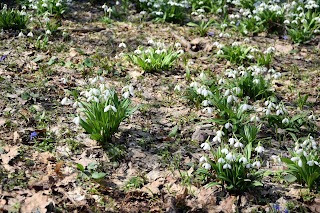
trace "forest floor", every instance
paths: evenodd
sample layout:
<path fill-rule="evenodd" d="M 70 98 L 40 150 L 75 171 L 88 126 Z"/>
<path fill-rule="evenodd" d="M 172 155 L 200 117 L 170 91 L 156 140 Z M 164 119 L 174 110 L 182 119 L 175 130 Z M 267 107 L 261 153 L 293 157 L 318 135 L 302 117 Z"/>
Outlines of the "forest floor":
<path fill-rule="evenodd" d="M 286 182 L 279 173 L 275 172 L 263 178 L 263 186 L 238 194 L 230 194 L 221 186 L 206 187 L 196 176 L 200 158 L 204 152 L 200 146 L 209 136 L 210 140 L 215 134 L 213 123 L 203 124 L 210 116 L 174 90 L 176 85 L 186 88 L 191 82 L 186 76 L 185 64 L 180 59 L 173 70 L 166 72 L 147 73 L 123 59 L 115 57 L 122 53 L 132 52 L 140 45 L 148 45 L 148 40 L 160 41 L 173 44 L 177 42 L 181 43 L 185 52 L 185 58 L 194 63 L 190 66 L 191 78 L 195 78 L 203 71 L 209 76 L 214 76 L 233 66 L 225 60 L 217 60 L 212 42 L 230 43 L 241 41 L 245 38 L 233 31 L 231 38 L 219 38 L 219 31 L 214 27 L 210 28 L 211 36 L 200 37 L 191 31 L 189 26 L 167 23 L 141 22 L 138 16 L 129 16 L 129 21 L 113 21 L 109 25 L 100 21 L 103 14 L 100 6 L 92 6 L 84 2 L 77 2 L 63 18 L 61 28 L 71 35 L 66 39 L 59 37 L 50 39 L 48 45 L 38 49 L 35 45 L 37 30 L 34 30 L 34 38 L 27 37 L 19 38 L 13 33 L 2 33 L 0 41 L 0 56 L 7 55 L 0 63 L 0 181 L 0 211 L 7 212 L 181 212 L 276 212 L 272 206 L 276 204 L 293 212 L 320 212 L 320 202 L 319 193 L 311 194 L 303 186 Z M 61 105 L 61 101 L 65 96 L 67 91 L 76 88 L 80 82 L 101 72 L 108 84 L 118 88 L 131 84 L 136 92 L 131 102 L 138 108 L 134 114 L 120 125 L 119 132 L 113 136 L 114 143 L 124 145 L 119 158 L 113 161 L 104 149 L 86 133 L 72 122 L 75 112 L 72 107 Z M 281 99 L 296 109 L 296 101 L 299 95 L 309 94 L 304 110 L 312 110 L 314 115 L 320 115 L 320 48 L 319 37 L 304 45 L 294 45 L 289 41 L 274 35 L 261 34 L 249 38 L 248 44 L 263 49 L 273 45 L 277 51 L 271 66 L 283 75 L 273 83 L 273 88 Z M 285 147 L 292 147 L 293 142 L 285 141 L 280 146 L 272 136 L 267 146 L 266 158 L 287 151 Z M 269 164 L 262 167 L 271 171 L 281 171 L 287 168 L 283 165 Z M 90 178 L 90 174 L 95 171 L 106 173 L 105 177 L 101 179 Z M 86 173 L 78 170 L 79 163 L 86 169 Z M 121 42 L 126 43 L 126 48 L 118 47 Z M 34 132 L 38 133 L 34 139 L 30 135 Z M 319 117 L 315 124 L 319 126 Z"/>

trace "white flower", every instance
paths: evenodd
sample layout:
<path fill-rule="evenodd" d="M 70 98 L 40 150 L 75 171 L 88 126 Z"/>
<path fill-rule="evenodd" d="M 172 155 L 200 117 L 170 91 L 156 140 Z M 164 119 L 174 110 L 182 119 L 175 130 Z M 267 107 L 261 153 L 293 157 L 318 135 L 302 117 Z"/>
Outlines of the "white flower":
<path fill-rule="evenodd" d="M 206 107 L 210 105 L 212 103 L 208 100 L 204 100 L 203 102 L 202 100 L 202 105 Z"/>
<path fill-rule="evenodd" d="M 312 161 L 308 161 L 307 163 L 309 166 L 313 166 L 315 163 L 313 160 Z"/>
<path fill-rule="evenodd" d="M 228 122 L 228 123 L 225 124 L 225 128 L 227 129 L 231 128 L 232 130 L 233 125 L 232 124 Z"/>
<path fill-rule="evenodd" d="M 225 133 L 223 131 L 219 130 L 216 132 L 216 136 L 221 137 L 225 135 Z"/>
<path fill-rule="evenodd" d="M 207 114 L 212 114 L 213 110 L 213 108 L 209 107 L 204 108 L 202 111 L 205 112 L 209 113 Z"/>
<path fill-rule="evenodd" d="M 238 140 L 234 138 L 229 138 L 228 142 L 229 142 L 231 146 L 235 145 L 233 144 L 236 143 Z"/>
<path fill-rule="evenodd" d="M 116 107 L 112 105 L 109 105 L 104 108 L 104 112 L 108 112 L 111 108 L 114 112 L 118 112 L 117 111 Z"/>
<path fill-rule="evenodd" d="M 175 42 L 175 47 L 177 48 L 181 47 L 181 44 L 177 42 L 176 44 Z"/>
<path fill-rule="evenodd" d="M 296 162 L 294 161 L 299 161 L 301 159 L 298 157 L 293 157 L 292 156 L 291 161 Z"/>
<path fill-rule="evenodd" d="M 264 147 L 260 145 L 256 147 L 255 150 L 257 153 L 261 153 L 265 151 Z"/>
<path fill-rule="evenodd" d="M 218 161 L 218 163 L 225 163 L 225 160 L 223 158 L 219 158 Z"/>
<path fill-rule="evenodd" d="M 241 142 L 237 141 L 234 145 L 235 148 L 242 148 L 244 146 Z"/>
<path fill-rule="evenodd" d="M 230 153 L 229 152 L 228 149 L 225 148 L 221 150 L 221 153 L 226 154 Z"/>
<path fill-rule="evenodd" d="M 315 120 L 315 117 L 312 113 L 309 117 L 308 115 L 308 119 L 311 120 Z"/>
<path fill-rule="evenodd" d="M 259 117 L 258 117 L 255 115 L 253 115 L 250 119 L 251 122 L 259 122 L 260 121 Z"/>
<path fill-rule="evenodd" d="M 46 32 L 44 32 L 48 35 L 51 35 L 52 34 L 50 30 L 46 30 Z"/>
<path fill-rule="evenodd" d="M 61 102 L 62 105 L 68 105 L 72 104 L 72 100 L 68 99 L 70 98 L 64 97 Z"/>
<path fill-rule="evenodd" d="M 204 156 L 202 156 L 199 161 L 201 162 L 199 163 L 206 162 L 207 162 L 207 158 Z"/>
<path fill-rule="evenodd" d="M 200 145 L 202 149 L 206 151 L 207 149 L 209 151 L 211 149 L 209 143 L 205 142 L 206 143 L 203 143 Z"/>
<path fill-rule="evenodd" d="M 144 62 L 151 63 L 151 59 L 148 58 L 144 60 L 146 61 Z"/>
<path fill-rule="evenodd" d="M 244 104 L 240 106 L 240 110 L 243 111 L 251 110 L 254 108 L 252 106 L 247 104 Z"/>
<path fill-rule="evenodd" d="M 29 37 L 33 37 L 34 36 L 31 30 L 27 35 Z"/>
<path fill-rule="evenodd" d="M 181 90 L 181 86 L 180 85 L 176 85 L 174 88 L 174 91 L 176 91 L 180 92 Z"/>
<path fill-rule="evenodd" d="M 231 165 L 229 164 L 225 164 L 223 167 L 223 169 L 231 169 Z"/>
<path fill-rule="evenodd" d="M 20 37 L 24 37 L 25 35 L 24 36 L 23 32 L 20 32 L 18 36 L 20 39 Z"/>
<path fill-rule="evenodd" d="M 302 160 L 300 158 L 298 161 L 298 166 L 301 167 L 303 166 Z"/>
<path fill-rule="evenodd" d="M 229 161 L 234 161 L 235 160 L 235 156 L 231 153 L 228 153 L 225 158 Z"/>
<path fill-rule="evenodd" d="M 126 44 L 122 42 L 119 44 L 119 48 L 126 48 Z"/>
<path fill-rule="evenodd" d="M 246 157 L 241 157 L 239 160 L 240 164 L 242 162 L 244 164 L 246 164 L 248 161 Z"/>
<path fill-rule="evenodd" d="M 288 118 L 284 118 L 282 121 L 283 124 L 289 124 L 289 119 Z"/>
<path fill-rule="evenodd" d="M 205 163 L 201 166 L 208 170 L 211 169 L 211 165 L 209 163 Z"/>
<path fill-rule="evenodd" d="M 296 154 L 301 155 L 302 154 L 304 150 L 302 149 L 298 149 L 296 152 Z"/>
<path fill-rule="evenodd" d="M 261 165 L 260 161 L 257 161 L 253 163 L 252 166 L 253 167 L 257 168 L 258 170 L 261 166 Z"/>
<path fill-rule="evenodd" d="M 151 38 L 149 41 L 148 39 L 148 44 L 154 44 L 154 42 Z"/>
<path fill-rule="evenodd" d="M 142 52 L 142 51 L 138 49 L 134 51 L 134 54 L 140 55 Z"/>
<path fill-rule="evenodd" d="M 106 11 L 106 12 L 111 13 L 113 11 L 112 8 L 108 8 Z"/>
<path fill-rule="evenodd" d="M 77 126 L 80 124 L 80 117 L 78 116 L 74 118 L 73 121 Z"/>

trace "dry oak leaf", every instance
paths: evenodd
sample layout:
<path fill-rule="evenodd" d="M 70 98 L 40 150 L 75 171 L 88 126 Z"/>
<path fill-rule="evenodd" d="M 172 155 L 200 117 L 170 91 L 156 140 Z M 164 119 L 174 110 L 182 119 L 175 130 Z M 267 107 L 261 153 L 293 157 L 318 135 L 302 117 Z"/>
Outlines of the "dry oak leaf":
<path fill-rule="evenodd" d="M 16 157 L 16 155 L 17 157 L 19 153 L 18 151 L 19 147 L 17 146 L 13 146 L 4 148 L 7 152 L 6 154 L 1 154 L 0 157 L 2 161 L 2 164 L 6 170 L 11 171 L 13 171 L 13 167 L 9 165 L 10 161 Z"/>
<path fill-rule="evenodd" d="M 21 213 L 29 213 L 33 212 L 42 213 L 46 213 L 47 211 L 46 207 L 51 203 L 52 203 L 52 200 L 47 196 L 45 194 L 44 196 L 42 191 L 39 191 L 39 192 L 32 195 L 32 197 L 30 197 L 26 198 L 24 202 L 21 206 Z"/>
<path fill-rule="evenodd" d="M 311 211 L 312 212 L 316 213 L 320 213 L 320 198 L 316 198 L 313 203 L 309 206 L 309 208 Z"/>

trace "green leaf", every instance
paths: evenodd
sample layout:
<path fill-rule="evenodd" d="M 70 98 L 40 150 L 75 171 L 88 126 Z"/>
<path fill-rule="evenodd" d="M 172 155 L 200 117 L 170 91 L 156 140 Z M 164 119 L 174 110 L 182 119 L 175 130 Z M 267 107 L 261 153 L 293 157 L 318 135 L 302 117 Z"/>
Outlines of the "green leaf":
<path fill-rule="evenodd" d="M 290 174 L 288 174 L 283 177 L 285 181 L 286 181 L 290 183 L 295 182 L 297 179 L 294 175 Z"/>
<path fill-rule="evenodd" d="M 95 172 L 93 173 L 92 173 L 91 177 L 94 179 L 100 179 L 105 177 L 106 175 L 106 173 L 100 172 Z"/>
<path fill-rule="evenodd" d="M 205 188 L 210 188 L 217 185 L 222 185 L 218 182 L 210 182 L 209 184 L 205 185 Z"/>
<path fill-rule="evenodd" d="M 178 132 L 179 126 L 177 125 L 173 127 L 168 136 L 171 137 L 175 137 L 177 134 L 177 130 Z"/>
<path fill-rule="evenodd" d="M 255 181 L 251 184 L 256 187 L 259 186 L 263 186 L 263 183 L 259 181 Z"/>
<path fill-rule="evenodd" d="M 85 168 L 82 164 L 77 163 L 77 165 L 76 163 L 77 169 L 78 169 L 83 172 L 84 172 Z"/>
<path fill-rule="evenodd" d="M 47 64 L 50 66 L 54 64 L 54 62 L 55 64 L 58 58 L 56 56 L 52 56 Z"/>

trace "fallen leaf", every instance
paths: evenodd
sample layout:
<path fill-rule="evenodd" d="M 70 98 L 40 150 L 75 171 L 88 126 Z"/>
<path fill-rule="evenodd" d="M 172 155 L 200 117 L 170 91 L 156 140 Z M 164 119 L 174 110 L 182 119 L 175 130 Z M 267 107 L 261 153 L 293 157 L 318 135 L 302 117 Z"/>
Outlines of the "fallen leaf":
<path fill-rule="evenodd" d="M 13 167 L 9 165 L 10 161 L 16 157 L 16 155 L 17 157 L 19 153 L 18 151 L 19 147 L 17 146 L 13 146 L 6 149 L 6 148 L 4 149 L 8 152 L 5 154 L 1 154 L 2 165 L 3 165 L 5 169 L 9 171 L 13 171 Z"/>
<path fill-rule="evenodd" d="M 39 191 L 39 192 L 32 195 L 32 197 L 30 197 L 26 198 L 24 202 L 21 206 L 21 213 L 28 213 L 35 212 L 42 213 L 46 213 L 47 211 L 46 207 L 51 203 L 52 203 L 52 200 L 47 196 L 45 194 L 44 196 L 42 191 Z"/>
<path fill-rule="evenodd" d="M 0 128 L 2 126 L 6 123 L 6 119 L 2 118 L 0 118 Z"/>
<path fill-rule="evenodd" d="M 16 130 L 13 134 L 13 142 L 16 143 L 17 141 L 20 137 L 20 136 Z"/>

